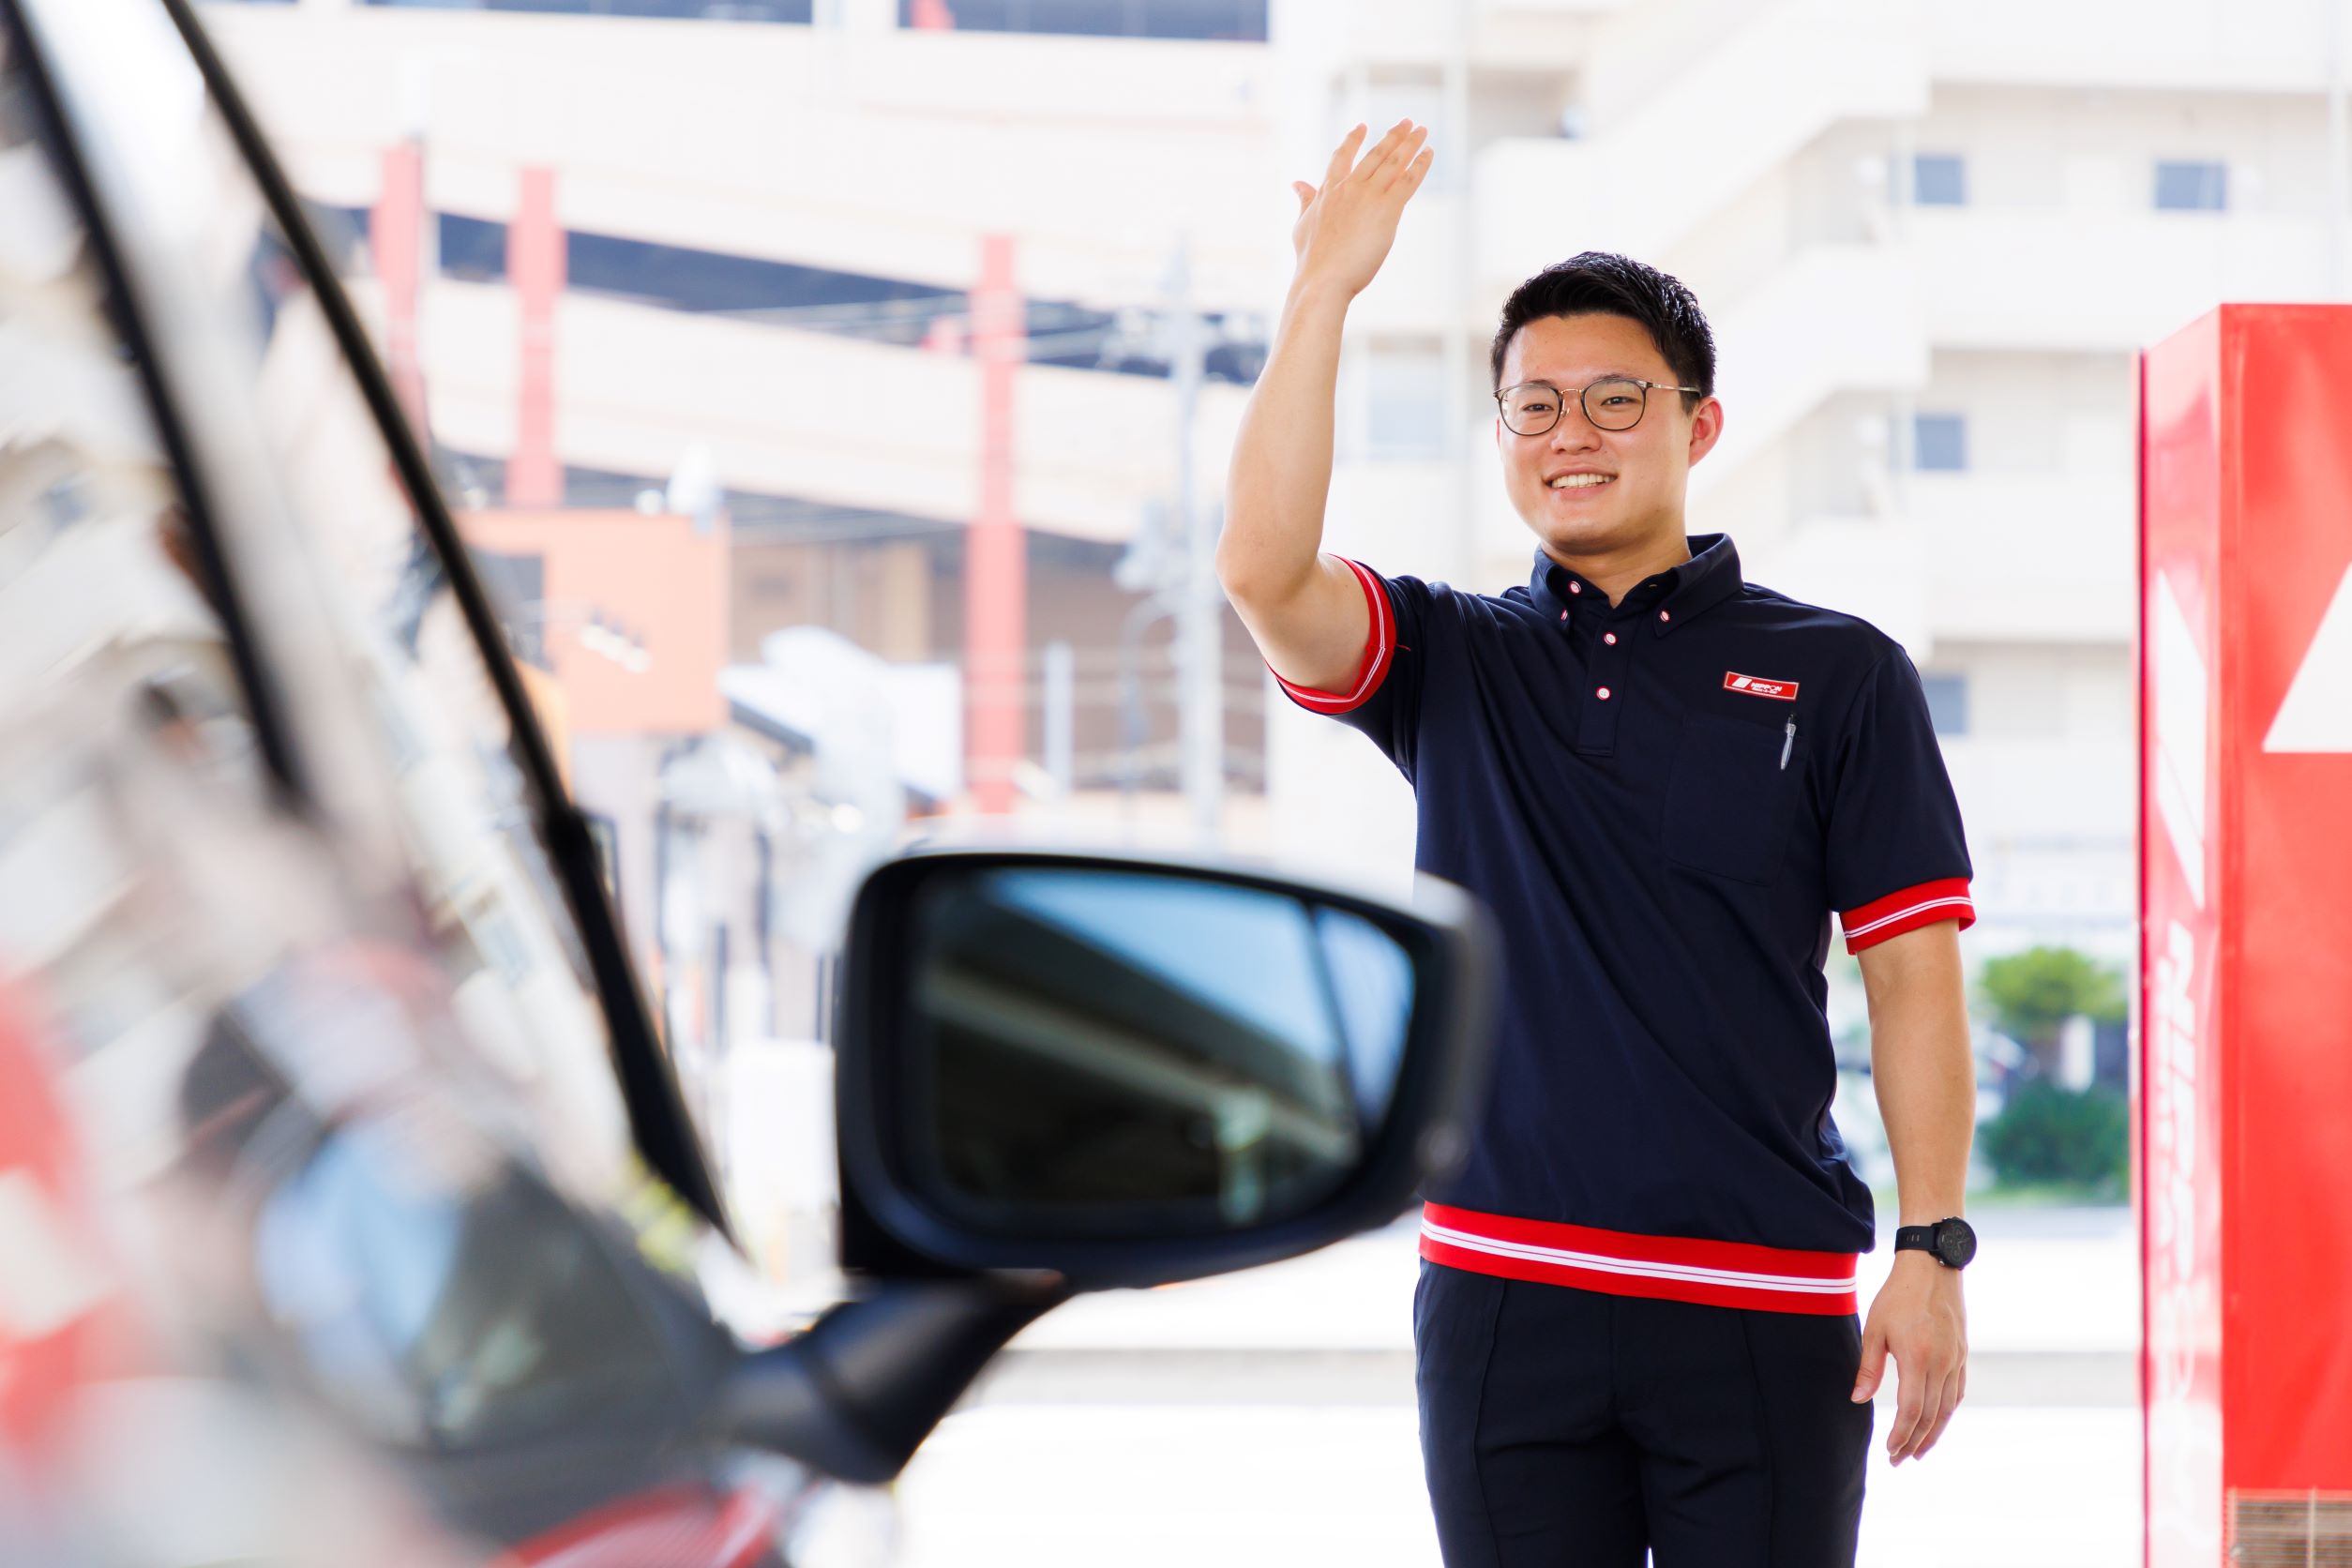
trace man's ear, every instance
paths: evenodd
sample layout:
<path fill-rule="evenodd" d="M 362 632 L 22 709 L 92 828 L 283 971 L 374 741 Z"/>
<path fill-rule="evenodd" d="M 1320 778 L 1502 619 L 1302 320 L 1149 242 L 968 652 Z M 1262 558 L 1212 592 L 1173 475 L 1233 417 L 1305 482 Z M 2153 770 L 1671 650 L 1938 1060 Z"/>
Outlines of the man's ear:
<path fill-rule="evenodd" d="M 1724 417 L 1723 404 L 1716 397 L 1709 396 L 1692 415 L 1691 435 L 1688 452 L 1688 464 L 1694 466 L 1717 444 L 1722 433 Z"/>

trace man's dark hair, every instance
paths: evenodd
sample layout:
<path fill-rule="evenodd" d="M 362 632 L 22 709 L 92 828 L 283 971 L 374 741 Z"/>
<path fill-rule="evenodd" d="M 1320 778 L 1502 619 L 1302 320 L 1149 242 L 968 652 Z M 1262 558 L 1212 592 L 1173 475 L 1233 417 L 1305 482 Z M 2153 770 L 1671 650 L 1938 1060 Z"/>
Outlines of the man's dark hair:
<path fill-rule="evenodd" d="M 1621 316 L 1644 326 L 1680 384 L 1701 391 L 1681 396 L 1686 412 L 1713 392 L 1715 352 L 1711 329 L 1692 292 L 1678 279 L 1638 261 L 1610 252 L 1587 251 L 1545 268 L 1521 284 L 1505 304 L 1491 350 L 1490 364 L 1492 385 L 1500 391 L 1502 367 L 1511 341 L 1523 325 L 1542 318 L 1592 313 Z"/>

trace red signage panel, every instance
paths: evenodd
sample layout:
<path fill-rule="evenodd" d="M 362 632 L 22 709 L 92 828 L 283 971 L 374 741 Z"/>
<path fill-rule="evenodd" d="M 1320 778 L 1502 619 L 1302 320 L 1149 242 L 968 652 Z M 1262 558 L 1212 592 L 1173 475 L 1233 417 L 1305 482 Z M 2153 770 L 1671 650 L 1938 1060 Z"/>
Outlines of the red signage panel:
<path fill-rule="evenodd" d="M 2148 1564 L 2211 1564 L 2271 1547 L 2324 1551 L 2352 1499 L 2352 1348 L 2339 1319 L 2352 1278 L 2352 448 L 2340 436 L 2352 386 L 2352 307 L 2224 307 L 2150 352 L 2142 362 L 2142 1061 L 2138 1173 L 2146 1288 Z"/>
<path fill-rule="evenodd" d="M 2209 316 L 2150 353 L 2142 363 L 2141 1034 L 2139 1165 L 2145 1302 L 2143 1390 L 2147 1419 L 2148 1568 L 2210 1568 L 2222 1560 L 2221 1184 L 2218 1178 L 2220 1062 L 2216 1033 L 2222 893 L 2213 841 L 2219 782 L 2216 663 L 2221 565 L 2220 316 Z"/>

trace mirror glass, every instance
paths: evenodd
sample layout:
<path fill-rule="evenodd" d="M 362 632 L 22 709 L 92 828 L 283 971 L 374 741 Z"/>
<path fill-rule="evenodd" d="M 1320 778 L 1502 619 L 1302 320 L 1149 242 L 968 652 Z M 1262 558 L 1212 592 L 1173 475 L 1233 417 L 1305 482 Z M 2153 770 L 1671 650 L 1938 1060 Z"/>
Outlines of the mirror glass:
<path fill-rule="evenodd" d="M 914 898 L 908 971 L 904 1137 L 910 1175 L 930 1201 L 966 1220 L 1042 1235 L 1230 1229 L 1274 1223 L 1304 1212 L 1347 1179 L 1377 1136 L 1395 1089 L 1416 989 L 1412 956 L 1379 925 L 1345 909 L 1186 872 L 1046 866 L 942 869 Z"/>

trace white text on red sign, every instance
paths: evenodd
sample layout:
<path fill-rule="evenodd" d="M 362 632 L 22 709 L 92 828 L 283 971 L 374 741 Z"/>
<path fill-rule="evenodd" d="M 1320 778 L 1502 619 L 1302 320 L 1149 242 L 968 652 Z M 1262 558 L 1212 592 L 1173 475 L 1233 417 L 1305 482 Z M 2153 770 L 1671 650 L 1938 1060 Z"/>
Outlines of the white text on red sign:
<path fill-rule="evenodd" d="M 1800 683 L 1775 681 L 1726 671 L 1724 684 L 1725 689 L 1739 691 L 1751 695 L 1794 701 L 1798 695 Z"/>

